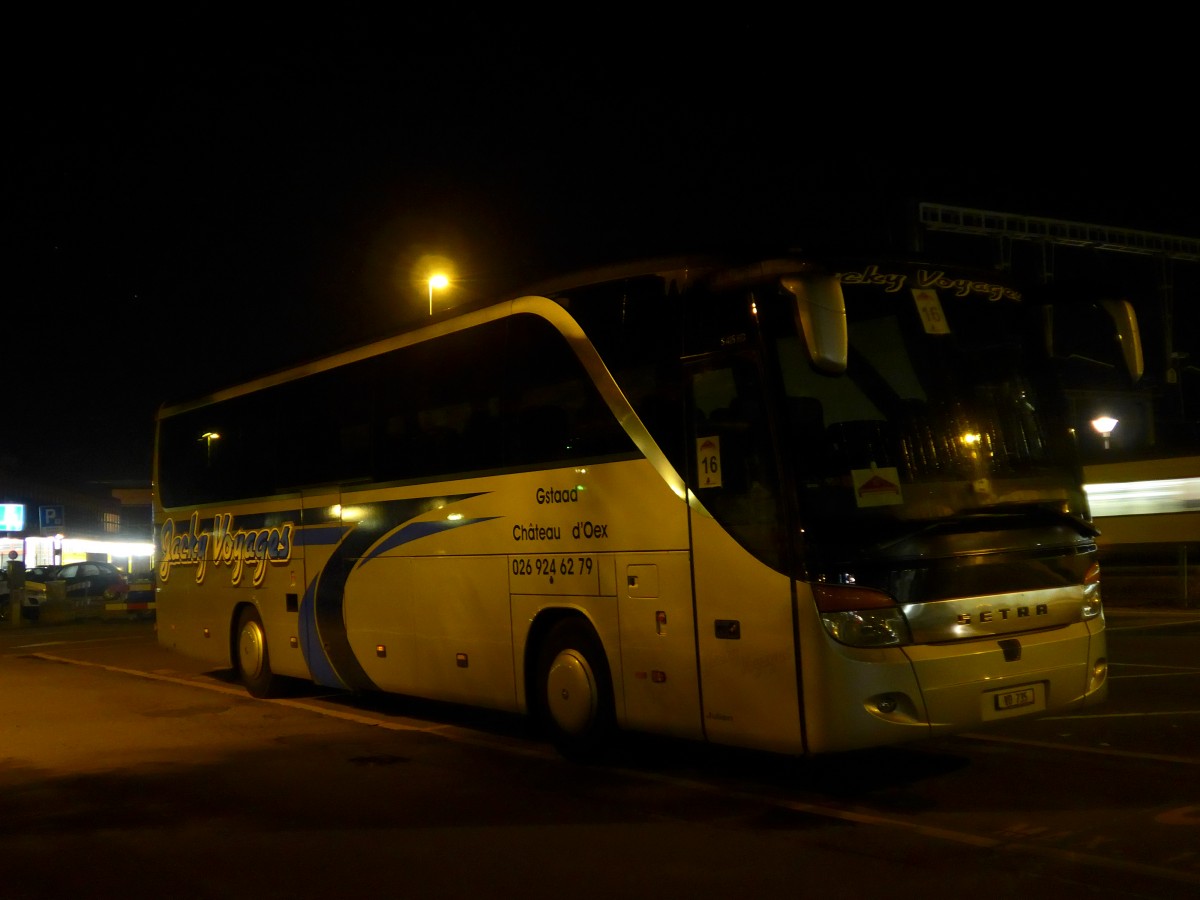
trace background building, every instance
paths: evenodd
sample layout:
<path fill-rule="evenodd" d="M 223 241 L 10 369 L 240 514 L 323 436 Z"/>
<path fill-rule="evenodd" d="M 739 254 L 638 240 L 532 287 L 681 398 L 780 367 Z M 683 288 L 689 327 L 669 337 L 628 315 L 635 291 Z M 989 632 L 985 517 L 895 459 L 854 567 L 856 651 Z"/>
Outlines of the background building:
<path fill-rule="evenodd" d="M 4 514 L 0 521 L 0 558 L 7 560 L 13 550 L 27 568 L 40 565 L 56 565 L 85 560 L 110 562 L 128 572 L 143 572 L 152 569 L 153 559 L 151 496 L 149 486 L 99 484 L 68 487 L 22 477 L 0 469 L 0 509 Z"/>

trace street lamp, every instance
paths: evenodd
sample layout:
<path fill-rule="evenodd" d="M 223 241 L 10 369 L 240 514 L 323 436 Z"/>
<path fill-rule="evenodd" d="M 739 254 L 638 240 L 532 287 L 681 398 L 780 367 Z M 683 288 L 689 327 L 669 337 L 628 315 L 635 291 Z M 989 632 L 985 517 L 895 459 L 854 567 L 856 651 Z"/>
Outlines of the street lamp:
<path fill-rule="evenodd" d="M 198 439 L 206 442 L 206 455 L 208 464 L 211 465 L 211 450 L 213 440 L 219 439 L 221 437 L 219 433 L 214 432 L 206 432 Z"/>
<path fill-rule="evenodd" d="M 429 294 L 429 315 L 433 316 L 433 292 L 435 288 L 439 289 L 443 289 L 448 286 L 448 277 L 441 273 L 432 275 L 428 280 Z"/>
<path fill-rule="evenodd" d="M 1119 420 L 1110 416 L 1100 416 L 1090 421 L 1095 432 L 1103 438 L 1105 450 L 1110 449 L 1110 437 L 1115 428 L 1118 424 Z"/>

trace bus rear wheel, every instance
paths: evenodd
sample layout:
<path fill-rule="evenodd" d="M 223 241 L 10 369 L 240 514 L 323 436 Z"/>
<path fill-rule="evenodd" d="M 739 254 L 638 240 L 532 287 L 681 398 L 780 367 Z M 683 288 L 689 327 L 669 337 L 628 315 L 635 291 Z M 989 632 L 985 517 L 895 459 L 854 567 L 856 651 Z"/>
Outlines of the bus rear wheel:
<path fill-rule="evenodd" d="M 580 618 L 568 618 L 554 625 L 542 643 L 539 656 L 538 677 L 541 723 L 548 736 L 563 756 L 580 762 L 599 758 L 610 746 L 616 730 L 611 677 L 601 642 L 590 624 Z"/>
<path fill-rule="evenodd" d="M 265 631 L 261 618 L 256 609 L 252 607 L 246 607 L 240 615 L 236 639 L 236 660 L 239 678 L 252 696 L 260 698 L 268 698 L 276 693 L 278 679 L 271 670 L 269 653 Z"/>

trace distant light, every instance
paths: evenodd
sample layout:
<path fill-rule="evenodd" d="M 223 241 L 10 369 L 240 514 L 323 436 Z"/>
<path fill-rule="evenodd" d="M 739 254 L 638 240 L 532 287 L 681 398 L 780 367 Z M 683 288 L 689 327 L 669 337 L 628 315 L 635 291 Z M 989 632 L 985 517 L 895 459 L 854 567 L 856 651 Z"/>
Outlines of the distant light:
<path fill-rule="evenodd" d="M 1164 479 L 1131 482 L 1090 484 L 1084 485 L 1093 516 L 1120 516 L 1188 512 L 1194 512 L 1200 508 L 1200 478 Z"/>
<path fill-rule="evenodd" d="M 104 541 L 87 539 L 63 539 L 63 555 L 84 554 L 94 554 L 117 557 L 138 556 L 152 556 L 156 548 L 154 544 L 141 542 Z"/>

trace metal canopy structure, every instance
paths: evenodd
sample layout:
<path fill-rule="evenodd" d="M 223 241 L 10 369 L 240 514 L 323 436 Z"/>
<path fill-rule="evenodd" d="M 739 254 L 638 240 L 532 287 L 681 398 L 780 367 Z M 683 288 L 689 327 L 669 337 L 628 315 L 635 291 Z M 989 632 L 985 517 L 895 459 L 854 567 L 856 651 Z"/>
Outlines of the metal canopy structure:
<path fill-rule="evenodd" d="M 1200 263 L 1200 239 L 1103 225 L 922 202 L 918 212 L 920 225 L 931 231 L 981 236 L 999 240 L 1004 268 L 1009 268 L 1007 248 L 1013 240 L 1040 244 L 1042 251 L 1042 280 L 1047 283 L 1053 280 L 1053 247 L 1061 246 L 1152 257 L 1159 260 L 1161 271 L 1159 289 L 1161 301 L 1165 360 L 1164 378 L 1167 384 L 1178 384 L 1177 364 L 1181 356 L 1174 348 L 1173 321 L 1174 289 L 1172 267 L 1175 262 Z"/>
<path fill-rule="evenodd" d="M 952 232 L 1117 252 L 1156 256 L 1179 261 L 1200 262 L 1200 239 L 1149 232 L 1110 226 L 921 202 L 919 206 L 919 223 L 930 230 Z"/>

